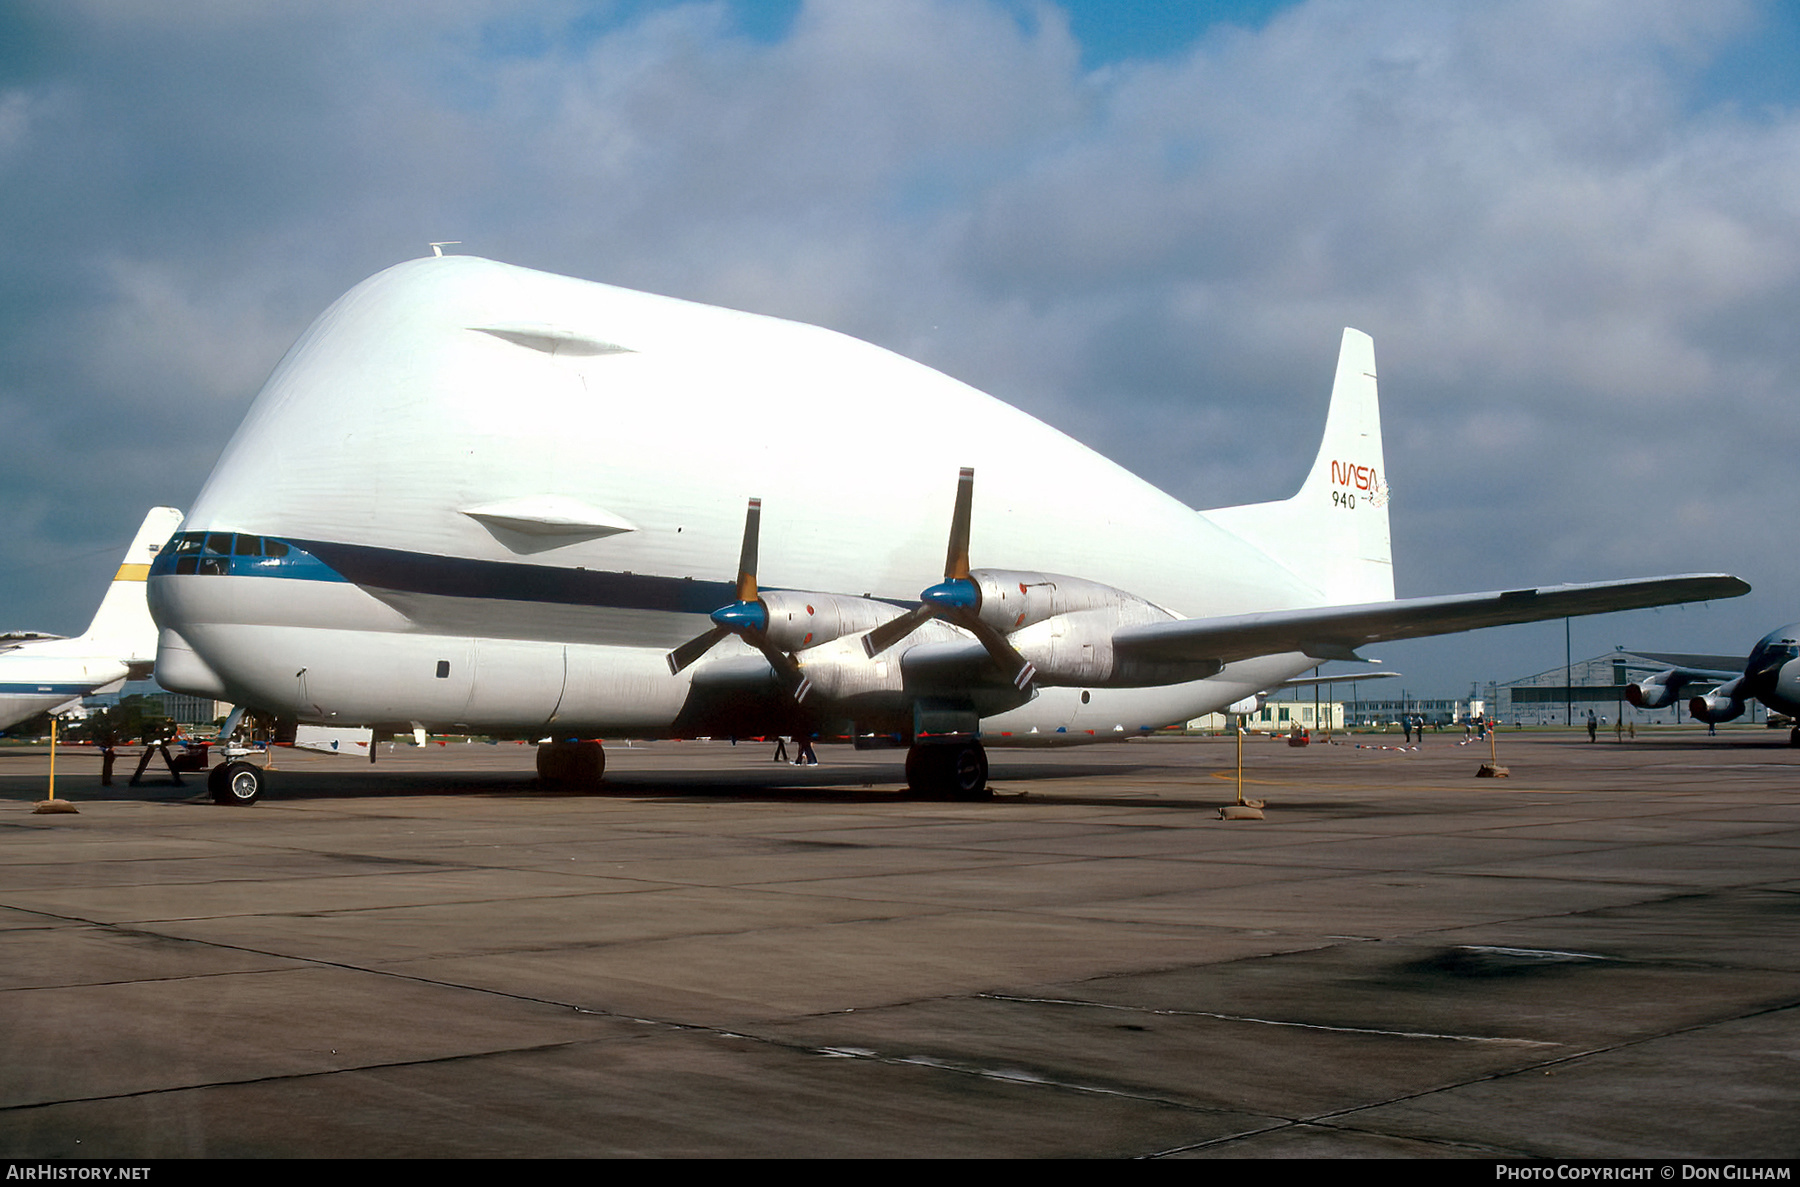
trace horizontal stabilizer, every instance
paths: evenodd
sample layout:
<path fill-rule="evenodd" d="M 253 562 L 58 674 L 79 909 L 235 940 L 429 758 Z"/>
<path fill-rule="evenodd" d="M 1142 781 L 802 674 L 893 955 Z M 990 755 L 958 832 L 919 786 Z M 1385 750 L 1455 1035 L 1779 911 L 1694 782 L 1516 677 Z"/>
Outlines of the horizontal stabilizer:
<path fill-rule="evenodd" d="M 1699 574 L 1410 599 L 1353 606 L 1327 607 L 1174 621 L 1123 627 L 1112 638 L 1118 652 L 1143 660 L 1228 663 L 1261 655 L 1295 652 L 1322 659 L 1349 658 L 1363 645 L 1504 625 L 1741 596 L 1751 589 L 1744 581 L 1724 574 Z"/>

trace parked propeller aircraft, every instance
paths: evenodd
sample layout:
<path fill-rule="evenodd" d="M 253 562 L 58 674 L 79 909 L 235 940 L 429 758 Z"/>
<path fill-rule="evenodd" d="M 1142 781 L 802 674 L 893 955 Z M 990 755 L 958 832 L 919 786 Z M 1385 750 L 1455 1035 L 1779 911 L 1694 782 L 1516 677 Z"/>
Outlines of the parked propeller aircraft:
<path fill-rule="evenodd" d="M 23 633 L 0 640 L 0 729 L 130 678 L 141 679 L 150 675 L 157 645 L 157 630 L 146 607 L 146 581 L 152 560 L 184 518 L 179 510 L 158 507 L 148 512 L 86 631 L 78 638 L 61 638 Z"/>
<path fill-rule="evenodd" d="M 1298 494 L 1284 500 L 1197 513 L 1028 415 L 895 353 L 820 328 L 565 278 L 466 256 L 404 262 L 362 283 L 325 311 L 275 368 L 150 577 L 160 680 L 168 688 L 238 702 L 295 722 L 398 733 L 421 727 L 576 738 L 852 734 L 860 743 L 908 745 L 907 776 L 915 790 L 974 796 L 985 788 L 987 746 L 1119 739 L 1220 709 L 1370 643 L 1510 623 L 1740 595 L 1749 587 L 1730 575 L 1695 575 L 1395 601 L 1373 342 L 1345 330 L 1322 447 Z M 598 779 L 605 757 L 594 741 L 540 746 L 542 776 Z M 252 802 L 266 775 L 238 762 L 213 784 L 221 801 Z"/>
<path fill-rule="evenodd" d="M 1677 667 L 1626 688 L 1626 697 L 1635 707 L 1658 708 L 1672 704 L 1686 683 L 1717 684 L 1709 691 L 1693 696 L 1688 703 L 1692 718 L 1712 725 L 1732 720 L 1742 714 L 1749 699 L 1754 698 L 1772 711 L 1800 721 L 1800 622 L 1783 626 L 1761 638 L 1741 667 Z M 1790 744 L 1800 746 L 1800 724 L 1790 730 Z"/>

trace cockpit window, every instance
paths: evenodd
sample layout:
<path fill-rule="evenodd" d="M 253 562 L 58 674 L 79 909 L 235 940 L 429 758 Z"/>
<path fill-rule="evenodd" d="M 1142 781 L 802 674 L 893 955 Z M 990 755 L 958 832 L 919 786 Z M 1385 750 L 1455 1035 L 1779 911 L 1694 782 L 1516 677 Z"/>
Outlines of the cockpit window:
<path fill-rule="evenodd" d="M 300 578 L 312 580 L 343 581 L 341 576 L 302 549 L 286 542 L 253 534 L 222 532 L 188 532 L 176 534 L 152 565 L 151 575 L 222 575 Z"/>

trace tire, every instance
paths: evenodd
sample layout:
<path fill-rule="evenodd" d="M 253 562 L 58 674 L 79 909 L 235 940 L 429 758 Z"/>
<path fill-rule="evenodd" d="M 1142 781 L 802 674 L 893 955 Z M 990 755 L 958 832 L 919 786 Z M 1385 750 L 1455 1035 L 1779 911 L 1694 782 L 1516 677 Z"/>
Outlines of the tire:
<path fill-rule="evenodd" d="M 249 807 L 257 801 L 266 787 L 267 777 L 263 770 L 249 763 L 234 760 L 208 774 L 208 786 L 216 803 Z"/>
<path fill-rule="evenodd" d="M 910 790 L 916 794 L 930 794 L 934 783 L 933 770 L 936 765 L 933 761 L 937 752 L 937 748 L 920 746 L 916 744 L 908 749 L 905 765 L 906 781 Z"/>
<path fill-rule="evenodd" d="M 978 742 L 915 746 L 909 750 L 906 765 L 907 782 L 913 793 L 927 797 L 972 800 L 983 798 L 987 791 L 988 764 L 983 746 Z"/>
<path fill-rule="evenodd" d="M 948 792 L 957 800 L 972 800 L 984 798 L 987 793 L 988 764 L 985 754 L 985 748 L 978 743 L 952 746 L 944 768 Z"/>
<path fill-rule="evenodd" d="M 604 748 L 597 742 L 577 742 L 573 743 L 552 743 L 539 745 L 536 758 L 537 772 L 541 782 L 550 787 L 573 789 L 597 787 L 602 782 L 605 766 Z"/>

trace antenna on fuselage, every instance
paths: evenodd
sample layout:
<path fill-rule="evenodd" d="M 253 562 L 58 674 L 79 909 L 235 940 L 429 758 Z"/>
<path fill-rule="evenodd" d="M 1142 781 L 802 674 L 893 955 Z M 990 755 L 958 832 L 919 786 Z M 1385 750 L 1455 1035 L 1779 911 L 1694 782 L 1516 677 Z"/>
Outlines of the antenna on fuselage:
<path fill-rule="evenodd" d="M 443 257 L 442 247 L 448 246 L 461 245 L 461 241 L 441 241 L 439 242 L 433 242 L 429 244 L 433 251 L 435 257 Z"/>

